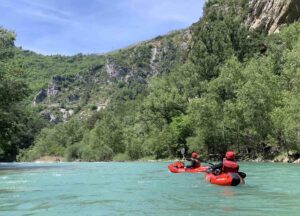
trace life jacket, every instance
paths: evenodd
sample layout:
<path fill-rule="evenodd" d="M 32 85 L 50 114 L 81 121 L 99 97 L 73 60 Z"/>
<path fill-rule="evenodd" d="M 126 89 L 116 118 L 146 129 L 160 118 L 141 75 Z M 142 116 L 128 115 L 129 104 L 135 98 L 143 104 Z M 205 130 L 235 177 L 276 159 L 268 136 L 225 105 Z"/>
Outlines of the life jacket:
<path fill-rule="evenodd" d="M 238 171 L 239 166 L 238 165 L 235 161 L 231 161 L 224 158 L 223 161 L 223 163 L 222 172 L 226 173 L 230 172 L 237 173 Z"/>

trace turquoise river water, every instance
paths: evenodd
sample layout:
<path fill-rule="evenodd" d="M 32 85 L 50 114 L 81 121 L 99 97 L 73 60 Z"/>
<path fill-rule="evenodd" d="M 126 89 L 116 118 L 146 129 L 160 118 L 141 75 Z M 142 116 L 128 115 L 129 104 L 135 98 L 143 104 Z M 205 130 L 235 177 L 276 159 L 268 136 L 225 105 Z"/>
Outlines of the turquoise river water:
<path fill-rule="evenodd" d="M 241 171 L 247 172 L 246 185 L 234 187 L 224 187 L 212 185 L 205 182 L 203 174 L 174 174 L 167 171 L 167 163 L 147 163 L 132 162 L 128 163 L 64 163 L 42 164 L 26 163 L 0 164 L 0 215 L 7 216 L 31 215 L 52 216 L 61 216 L 134 215 L 183 215 L 187 216 L 202 215 L 209 216 L 214 215 L 235 216 L 239 215 L 258 216 L 265 216 L 300 215 L 300 165 L 264 163 L 240 163 Z"/>

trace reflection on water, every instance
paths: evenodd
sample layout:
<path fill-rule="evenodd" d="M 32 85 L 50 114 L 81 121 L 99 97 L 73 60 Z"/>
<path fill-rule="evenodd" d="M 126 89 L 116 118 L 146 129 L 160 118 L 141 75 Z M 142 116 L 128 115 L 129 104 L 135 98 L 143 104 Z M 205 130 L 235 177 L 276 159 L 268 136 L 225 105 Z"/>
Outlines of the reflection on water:
<path fill-rule="evenodd" d="M 222 187 L 222 191 L 221 191 L 220 195 L 224 197 L 232 197 L 236 195 L 235 191 L 231 189 L 233 188 L 230 187 Z"/>
<path fill-rule="evenodd" d="M 73 215 L 162 215 L 228 215 L 232 216 L 243 215 L 257 216 L 262 215 L 270 216 L 283 215 L 298 215 L 300 210 L 299 203 L 300 183 L 300 167 L 295 165 L 271 164 L 241 164 L 242 169 L 247 173 L 246 184 L 238 187 L 222 187 L 206 183 L 202 174 L 173 174 L 168 172 L 165 163 L 67 163 L 37 164 L 29 163 L 19 164 L 0 164 L 0 215 L 10 216 L 27 215 Z"/>

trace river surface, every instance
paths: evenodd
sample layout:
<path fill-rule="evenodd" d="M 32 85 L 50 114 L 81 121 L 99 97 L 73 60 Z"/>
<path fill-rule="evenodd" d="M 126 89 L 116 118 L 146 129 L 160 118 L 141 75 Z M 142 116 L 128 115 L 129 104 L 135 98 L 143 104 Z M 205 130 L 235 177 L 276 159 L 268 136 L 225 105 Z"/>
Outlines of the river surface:
<path fill-rule="evenodd" d="M 42 164 L 27 163 L 15 164 L 0 164 L 0 215 L 7 216 L 31 215 L 52 216 L 67 216 L 130 215 L 172 215 L 177 216 L 181 215 L 190 216 L 203 215 L 207 216 L 224 215 L 237 216 L 241 215 L 254 216 L 281 216 L 285 215 L 292 216 L 300 216 L 300 165 L 263 163 L 240 163 L 241 171 L 247 172 L 246 185 L 234 187 L 224 187 L 212 185 L 205 182 L 202 174 L 174 174 L 167 171 L 167 163 L 146 163 L 130 162 L 128 163 L 64 163 Z"/>

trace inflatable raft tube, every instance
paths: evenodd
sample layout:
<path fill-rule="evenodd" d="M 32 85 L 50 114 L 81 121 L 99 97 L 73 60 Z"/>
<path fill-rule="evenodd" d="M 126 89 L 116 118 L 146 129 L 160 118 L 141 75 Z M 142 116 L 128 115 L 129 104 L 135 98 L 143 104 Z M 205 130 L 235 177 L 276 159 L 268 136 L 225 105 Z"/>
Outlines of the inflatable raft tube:
<path fill-rule="evenodd" d="M 168 165 L 168 168 L 170 172 L 175 173 L 185 173 L 183 172 L 190 173 L 199 173 L 204 172 L 210 167 L 205 166 L 201 166 L 197 168 L 185 168 L 183 163 L 179 161 Z"/>
<path fill-rule="evenodd" d="M 205 180 L 210 183 L 222 186 L 236 186 L 245 183 L 243 178 L 237 173 L 223 173 L 219 175 L 216 175 L 212 173 L 209 173 L 205 175 Z"/>

